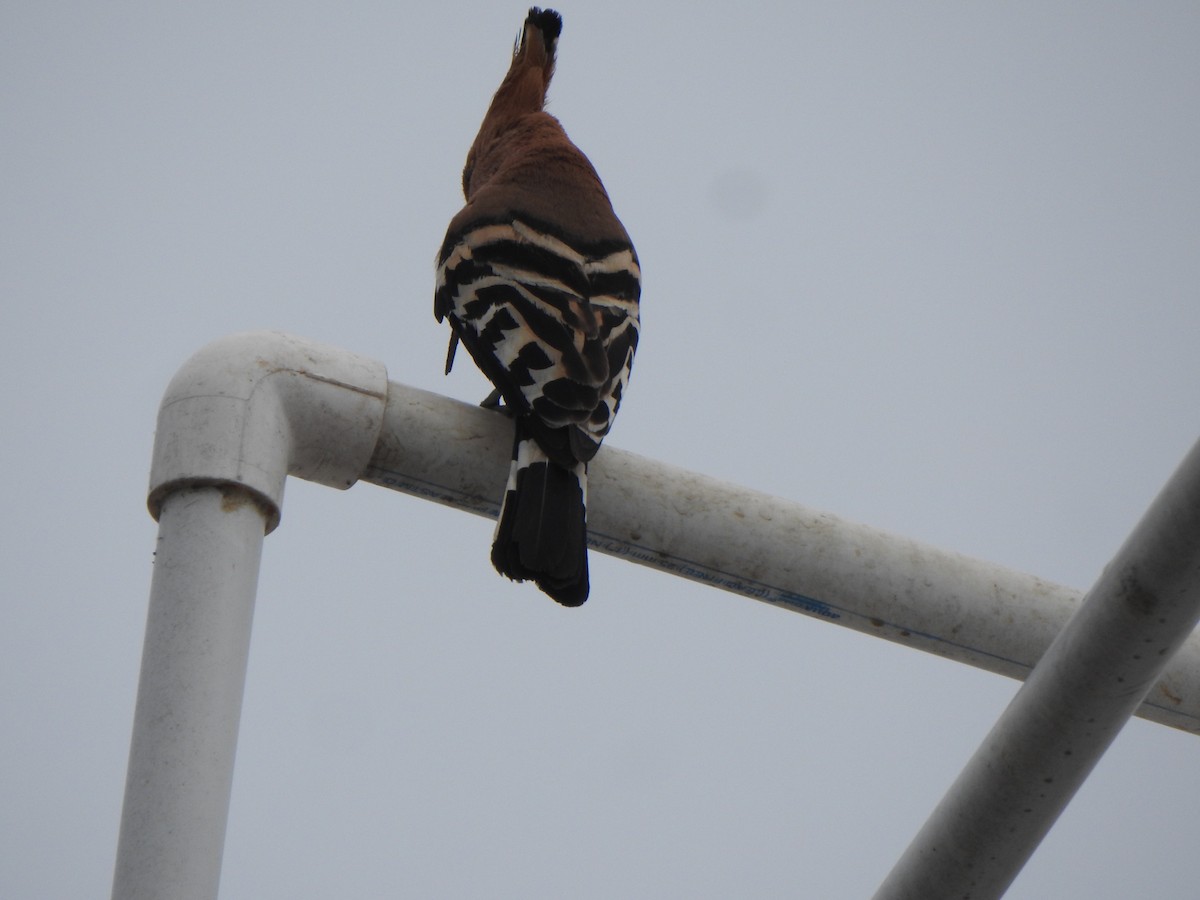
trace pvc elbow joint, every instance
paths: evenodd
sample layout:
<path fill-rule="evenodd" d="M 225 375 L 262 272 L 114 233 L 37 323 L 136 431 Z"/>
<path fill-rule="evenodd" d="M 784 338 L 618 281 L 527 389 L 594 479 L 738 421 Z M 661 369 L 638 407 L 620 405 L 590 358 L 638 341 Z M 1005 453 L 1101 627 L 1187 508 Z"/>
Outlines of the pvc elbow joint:
<path fill-rule="evenodd" d="M 342 490 L 356 483 L 372 457 L 383 423 L 388 384 L 384 364 L 341 350 L 283 333 L 262 331 L 231 335 L 207 345 L 189 359 L 170 382 L 159 408 L 148 498 L 149 513 L 157 520 L 166 496 L 179 489 L 209 485 L 236 485 L 248 492 L 265 511 L 267 534 L 279 524 L 285 479 L 289 474 Z"/>

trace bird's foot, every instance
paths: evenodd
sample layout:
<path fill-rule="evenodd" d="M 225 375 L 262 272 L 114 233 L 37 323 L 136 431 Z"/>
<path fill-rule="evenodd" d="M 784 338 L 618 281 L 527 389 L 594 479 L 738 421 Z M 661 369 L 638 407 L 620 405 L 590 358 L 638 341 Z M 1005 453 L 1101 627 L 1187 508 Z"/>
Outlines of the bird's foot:
<path fill-rule="evenodd" d="M 502 396 L 499 389 L 493 389 L 483 401 L 479 405 L 483 408 L 497 411 L 505 415 L 512 416 L 510 408 L 502 404 Z"/>

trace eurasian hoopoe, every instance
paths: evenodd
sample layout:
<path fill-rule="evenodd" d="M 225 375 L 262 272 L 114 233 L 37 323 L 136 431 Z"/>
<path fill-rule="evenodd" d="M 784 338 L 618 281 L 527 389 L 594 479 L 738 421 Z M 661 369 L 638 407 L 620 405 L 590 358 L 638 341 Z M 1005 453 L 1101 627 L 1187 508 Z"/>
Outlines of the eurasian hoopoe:
<path fill-rule="evenodd" d="M 558 12 L 531 8 L 516 44 L 510 69 L 496 93 L 466 160 L 463 174 L 464 208 L 452 219 L 438 257 L 434 309 L 438 321 L 448 317 L 452 332 L 445 370 L 449 373 L 459 339 L 496 389 L 483 405 L 497 405 L 500 399 L 516 423 L 513 459 L 492 546 L 492 563 L 501 574 L 518 581 L 533 579 L 546 594 L 568 607 L 582 604 L 589 594 L 585 511 L 587 466 L 610 429 L 626 387 L 639 335 L 640 268 L 635 250 L 589 160 L 568 138 L 558 120 L 543 110 L 562 22 Z"/>

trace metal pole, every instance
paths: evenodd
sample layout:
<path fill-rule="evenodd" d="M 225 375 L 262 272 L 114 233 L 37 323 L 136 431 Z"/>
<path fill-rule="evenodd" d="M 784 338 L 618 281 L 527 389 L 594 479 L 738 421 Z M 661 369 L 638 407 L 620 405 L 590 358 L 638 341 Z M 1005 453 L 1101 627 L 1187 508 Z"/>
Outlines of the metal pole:
<path fill-rule="evenodd" d="M 160 515 L 158 550 L 156 554 L 112 896 L 118 900 L 212 900 L 217 894 L 261 551 L 267 521 L 264 508 L 249 494 L 236 487 L 203 487 L 176 491 L 165 498 Z"/>
<path fill-rule="evenodd" d="M 934 547 L 605 445 L 590 467 L 588 516 L 591 544 L 596 550 L 1011 677 L 1024 679 L 1079 606 L 1082 593 L 1032 576 Z M 504 416 L 409 386 L 390 383 L 381 437 L 363 480 L 494 518 L 511 450 L 511 424 Z M 1200 637 L 1194 635 L 1138 710 L 1143 718 L 1200 733 Z M 603 585 L 595 585 L 597 602 L 602 602 Z"/>
<path fill-rule="evenodd" d="M 877 900 L 922 900 L 965 897 L 982 900 L 1001 896 L 1200 618 L 1200 447 L 1197 443 L 1094 586 L 1081 609 L 1055 641 L 875 895 Z"/>

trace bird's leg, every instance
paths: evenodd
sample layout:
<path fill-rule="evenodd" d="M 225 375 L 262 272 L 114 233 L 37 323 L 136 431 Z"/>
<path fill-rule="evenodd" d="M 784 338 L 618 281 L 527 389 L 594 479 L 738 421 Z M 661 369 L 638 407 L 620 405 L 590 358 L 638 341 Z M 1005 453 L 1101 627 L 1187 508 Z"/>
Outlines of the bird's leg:
<path fill-rule="evenodd" d="M 496 410 L 507 414 L 508 408 L 501 405 L 502 396 L 499 388 L 494 388 L 479 405 L 483 408 L 487 409 Z"/>

